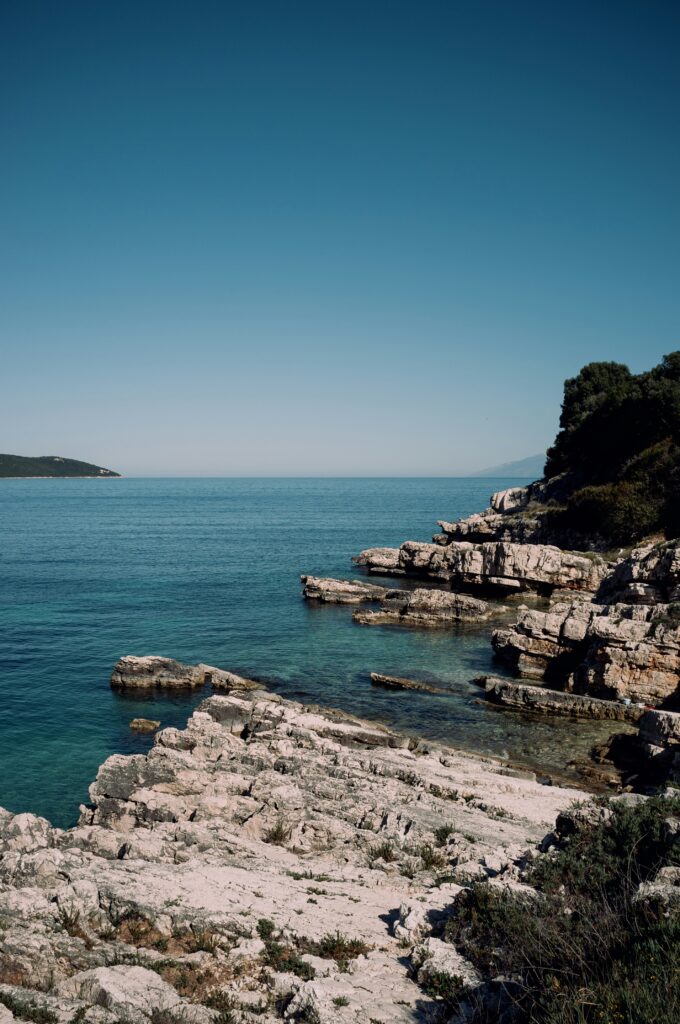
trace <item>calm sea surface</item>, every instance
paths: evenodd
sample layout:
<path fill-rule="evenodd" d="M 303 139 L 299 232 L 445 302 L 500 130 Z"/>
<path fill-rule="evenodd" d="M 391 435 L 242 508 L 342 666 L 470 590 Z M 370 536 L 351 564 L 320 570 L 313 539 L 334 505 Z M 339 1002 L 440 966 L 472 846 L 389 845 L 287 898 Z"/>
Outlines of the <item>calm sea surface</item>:
<path fill-rule="evenodd" d="M 488 627 L 462 627 L 454 633 L 353 625 L 349 607 L 313 607 L 300 598 L 299 573 L 352 576 L 351 555 L 365 547 L 431 539 L 437 518 L 454 519 L 486 507 L 490 492 L 519 482 L 500 479 L 399 479 L 210 479 L 0 480 L 0 806 L 43 814 L 59 825 L 72 824 L 100 763 L 109 753 L 146 751 L 151 741 L 128 730 L 133 716 L 157 717 L 166 725 L 182 725 L 202 696 L 124 697 L 111 692 L 108 680 L 115 661 L 123 654 L 164 654 L 190 662 L 203 661 L 268 680 L 272 688 L 286 696 L 336 706 L 475 751 L 508 757 L 553 771 L 590 742 L 580 726 L 536 722 L 480 705 L 471 677 L 493 669 Z M 370 671 L 410 675 L 443 683 L 451 692 L 444 695 L 384 693 L 370 686 Z"/>

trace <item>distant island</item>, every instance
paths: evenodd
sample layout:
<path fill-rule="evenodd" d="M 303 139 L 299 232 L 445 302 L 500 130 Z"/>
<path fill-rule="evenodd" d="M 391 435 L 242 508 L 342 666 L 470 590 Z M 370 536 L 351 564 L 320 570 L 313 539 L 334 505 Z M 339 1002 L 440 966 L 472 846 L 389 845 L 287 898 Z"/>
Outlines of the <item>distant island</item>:
<path fill-rule="evenodd" d="M 22 478 L 105 477 L 109 478 L 120 477 L 120 473 L 82 461 L 55 456 L 24 457 L 10 454 L 0 454 L 0 478 Z"/>
<path fill-rule="evenodd" d="M 523 459 L 498 465 L 493 467 L 484 469 L 469 475 L 473 477 L 517 477 L 537 479 L 543 476 L 546 459 L 546 455 L 543 453 L 530 456 Z"/>

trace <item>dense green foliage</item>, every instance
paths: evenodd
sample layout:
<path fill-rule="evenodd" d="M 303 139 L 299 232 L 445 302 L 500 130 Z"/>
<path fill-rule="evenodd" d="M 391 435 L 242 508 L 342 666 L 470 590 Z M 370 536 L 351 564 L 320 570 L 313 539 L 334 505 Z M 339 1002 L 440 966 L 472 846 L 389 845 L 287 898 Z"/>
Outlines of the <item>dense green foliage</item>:
<path fill-rule="evenodd" d="M 611 544 L 628 544 L 652 533 L 662 531 L 668 537 L 680 536 L 680 351 L 664 357 L 661 363 L 648 372 L 635 375 L 624 365 L 611 362 L 592 363 L 584 367 L 576 377 L 566 381 L 559 433 L 548 452 L 545 474 L 549 479 L 566 473 L 571 491 L 566 507 L 553 515 L 553 525 L 588 537 L 599 537 Z"/>
<path fill-rule="evenodd" d="M 25 457 L 7 454 L 0 454 L 0 477 L 116 477 L 120 475 L 107 469 L 81 461 L 53 456 Z"/>
<path fill-rule="evenodd" d="M 488 998 L 474 1009 L 474 1024 L 489 1024 L 503 1018 L 518 1024 L 673 1024 L 680 1019 L 680 916 L 650 902 L 635 899 L 640 883 L 652 879 L 660 868 L 680 864 L 680 844 L 671 842 L 664 830 L 664 820 L 680 813 L 680 800 L 655 797 L 638 806 L 610 803 L 610 820 L 587 824 L 570 837 L 556 856 L 539 858 L 528 877 L 539 896 L 529 896 L 479 883 L 460 894 L 447 927 L 447 938 L 490 979 L 501 975 L 507 980 L 498 985 L 506 1013 L 498 1015 L 498 1001 L 490 1011 Z"/>

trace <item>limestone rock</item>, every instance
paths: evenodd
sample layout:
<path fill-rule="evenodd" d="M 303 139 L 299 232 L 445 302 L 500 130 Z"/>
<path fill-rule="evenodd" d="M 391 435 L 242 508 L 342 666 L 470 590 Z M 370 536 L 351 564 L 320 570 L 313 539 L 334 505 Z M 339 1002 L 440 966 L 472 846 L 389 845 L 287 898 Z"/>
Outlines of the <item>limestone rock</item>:
<path fill-rule="evenodd" d="M 680 542 L 673 541 L 660 544 L 647 544 L 633 550 L 629 556 L 619 562 L 603 583 L 601 598 L 608 603 L 624 603 L 649 605 L 668 604 L 680 600 Z"/>
<path fill-rule="evenodd" d="M 319 601 L 323 603 L 346 604 L 352 604 L 382 600 L 388 592 L 387 588 L 363 581 L 347 580 L 341 580 L 303 575 L 301 579 L 303 586 L 303 596 L 307 599 Z"/>
<path fill-rule="evenodd" d="M 495 677 L 487 677 L 485 687 L 487 698 L 493 702 L 518 710 L 574 718 L 637 722 L 644 713 L 644 709 L 592 697 L 553 690 L 543 686 L 529 685 Z"/>
<path fill-rule="evenodd" d="M 411 1024 L 418 1014 L 434 1014 L 436 1006 L 406 969 L 402 943 L 410 937 L 428 949 L 428 962 L 453 955 L 428 942 L 458 890 L 448 879 L 453 861 L 463 859 L 483 877 L 500 865 L 504 878 L 519 849 L 537 841 L 578 792 L 508 775 L 495 763 L 429 744 L 414 749 L 404 736 L 340 712 L 297 704 L 257 690 L 237 690 L 205 699 L 184 728 L 158 731 L 148 755 L 112 756 L 101 766 L 78 825 L 64 832 L 41 819 L 0 810 L 0 963 L 25 1001 L 55 1013 L 60 1024 L 82 1017 L 90 1024 L 147 1023 L 154 1008 L 173 1024 L 208 1024 L 215 1014 L 207 1006 L 212 993 L 232 1002 L 244 1024 L 275 1024 L 265 1005 L 267 992 L 285 991 L 290 1019 L 310 1004 L 323 1020 Z M 269 921 L 277 940 L 318 975 L 309 981 L 272 970 L 260 928 Z M 419 851 L 436 849 L 442 856 L 427 866 Z M 436 846 L 442 826 L 451 832 L 445 847 Z M 356 943 L 347 954 L 339 943 L 338 933 Z M 341 972 L 333 955 L 344 959 Z"/>
<path fill-rule="evenodd" d="M 508 489 L 493 493 L 490 499 L 490 506 L 496 512 L 505 513 L 523 508 L 529 503 L 530 497 L 530 487 L 513 487 Z"/>
<path fill-rule="evenodd" d="M 187 688 L 202 686 L 204 682 L 203 675 L 195 672 L 194 668 L 170 658 L 155 656 L 125 656 L 118 661 L 111 677 L 111 687 L 119 689 Z"/>
<path fill-rule="evenodd" d="M 373 685 L 383 688 L 397 690 L 404 690 L 419 691 L 433 693 L 440 693 L 447 692 L 444 688 L 435 686 L 422 681 L 376 673 L 371 673 L 371 681 Z"/>
<path fill-rule="evenodd" d="M 394 625 L 436 628 L 446 628 L 455 623 L 468 621 L 482 621 L 490 616 L 491 608 L 487 602 L 462 594 L 433 589 L 419 588 L 411 591 L 403 590 L 388 591 L 378 610 L 358 610 L 353 615 L 354 621 L 369 625 Z"/>
<path fill-rule="evenodd" d="M 619 603 L 611 605 L 578 601 L 555 605 L 547 612 L 530 609 L 521 610 L 513 627 L 495 631 L 492 640 L 496 652 L 524 678 L 543 679 L 548 675 L 580 692 L 608 699 L 624 699 L 653 705 L 680 699 L 680 628 L 665 626 L 659 608 Z"/>
<path fill-rule="evenodd" d="M 422 984 L 426 984 L 430 978 L 443 975 L 453 978 L 459 978 L 466 988 L 473 988 L 481 983 L 481 976 L 471 963 L 459 954 L 453 945 L 431 936 L 415 949 L 412 955 L 412 963 L 417 972 L 418 981 Z"/>
<path fill-rule="evenodd" d="M 164 982 L 153 972 L 138 966 L 116 965 L 109 967 L 103 967 L 75 974 L 60 986 L 62 994 L 82 999 L 94 1005 L 100 1005 L 119 1013 L 124 1013 L 129 1010 L 149 1011 L 153 1008 L 166 1011 L 180 1002 L 177 993 L 171 986 Z"/>
<path fill-rule="evenodd" d="M 636 903 L 649 905 L 666 915 L 680 911 L 680 866 L 668 866 L 660 869 L 652 880 L 640 884 L 634 899 Z"/>
<path fill-rule="evenodd" d="M 154 732 L 159 728 L 161 724 L 159 720 L 153 720 L 146 718 L 135 718 L 130 721 L 129 726 L 131 730 L 144 733 L 150 733 Z"/>
<path fill-rule="evenodd" d="M 449 582 L 454 586 L 484 586 L 502 591 L 515 590 L 536 590 L 547 593 L 554 589 L 597 591 L 610 566 L 598 556 L 588 557 L 576 552 L 563 551 L 551 545 L 510 543 L 493 541 L 477 544 L 464 541 L 454 541 L 447 545 L 407 541 L 398 549 L 369 549 L 360 553 L 355 560 L 371 568 L 432 580 Z M 387 560 L 384 554 L 386 550 L 393 552 Z"/>
<path fill-rule="evenodd" d="M 243 691 L 262 689 L 264 684 L 229 671 L 202 664 L 198 664 L 195 669 L 195 673 L 202 673 L 204 682 L 211 684 L 214 691 L 220 692 Z"/>
<path fill-rule="evenodd" d="M 377 547 L 364 550 L 352 558 L 356 564 L 364 566 L 377 573 L 384 571 L 388 574 L 403 574 L 403 570 L 400 568 L 399 561 L 400 552 L 399 549 L 386 547 Z"/>

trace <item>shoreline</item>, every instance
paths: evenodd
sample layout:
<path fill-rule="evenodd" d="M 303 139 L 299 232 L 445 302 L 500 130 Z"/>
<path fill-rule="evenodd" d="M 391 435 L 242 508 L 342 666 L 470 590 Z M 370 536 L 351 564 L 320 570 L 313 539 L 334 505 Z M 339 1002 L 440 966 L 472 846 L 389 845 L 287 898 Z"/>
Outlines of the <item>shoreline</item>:
<path fill-rule="evenodd" d="M 454 948 L 437 936 L 453 897 L 473 879 L 516 885 L 525 859 L 552 827 L 558 814 L 587 795 L 580 790 L 543 785 L 482 758 L 410 742 L 395 732 L 344 712 L 315 710 L 261 690 L 238 690 L 206 697 L 183 728 L 161 730 L 147 755 L 112 755 L 100 767 L 77 826 L 65 832 L 32 815 L 0 813 L 0 907 L 7 925 L 0 942 L 12 955 L 12 974 L 0 976 L 0 1002 L 38 1007 L 64 1024 L 78 1012 L 88 1022 L 90 1006 L 104 1007 L 104 1024 L 113 1024 L 124 1003 L 141 1024 L 150 997 L 172 1024 L 212 1024 L 217 996 L 239 1010 L 241 1021 L 268 1024 L 281 1020 L 277 999 L 283 995 L 288 1020 L 312 1004 L 323 1024 L 344 1020 L 407 1024 L 423 1006 L 435 1011 L 440 1004 L 427 990 L 428 967 L 454 974 L 464 963 Z M 271 934 L 289 950 L 285 966 L 272 958 Z"/>

